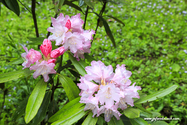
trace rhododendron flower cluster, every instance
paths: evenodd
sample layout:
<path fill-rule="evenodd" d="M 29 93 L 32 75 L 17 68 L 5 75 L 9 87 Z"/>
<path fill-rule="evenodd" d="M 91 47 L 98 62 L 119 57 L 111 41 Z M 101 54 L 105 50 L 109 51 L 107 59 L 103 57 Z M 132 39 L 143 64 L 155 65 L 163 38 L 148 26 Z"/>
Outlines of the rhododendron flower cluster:
<path fill-rule="evenodd" d="M 43 75 L 45 83 L 46 82 L 50 79 L 49 78 L 48 74 L 54 74 L 57 72 L 54 70 L 55 64 L 56 58 L 57 58 L 65 52 L 65 51 L 64 47 L 60 47 L 54 50 L 52 50 L 52 48 L 51 41 L 47 39 L 44 39 L 43 43 L 40 47 L 40 49 L 43 55 L 43 59 L 40 52 L 33 49 L 28 50 L 26 47 L 23 47 L 26 52 L 21 55 L 24 58 L 25 62 L 21 65 L 25 68 L 29 68 L 30 66 L 30 70 L 35 70 L 34 74 L 33 72 L 33 77 L 36 78 L 40 75 Z M 32 65 L 33 64 L 35 65 Z"/>
<path fill-rule="evenodd" d="M 80 102 L 86 104 L 84 110 L 92 110 L 93 114 L 93 118 L 96 114 L 97 118 L 100 114 L 104 113 L 105 119 L 108 123 L 113 115 L 119 120 L 119 119 L 121 115 L 117 108 L 119 108 L 123 110 L 127 108 L 127 105 L 134 106 L 134 100 L 131 98 L 139 98 L 139 94 L 138 94 L 137 90 L 141 90 L 141 86 L 135 86 L 135 82 L 132 86 L 130 81 L 129 78 L 132 73 L 126 69 L 124 64 L 120 66 L 119 63 L 117 66 L 114 73 L 111 65 L 107 66 L 106 66 L 100 61 L 91 61 L 91 66 L 87 66 L 85 69 L 87 73 L 84 77 L 81 77 L 80 82 L 78 86 L 81 90 L 80 94 L 81 98 Z"/>
<path fill-rule="evenodd" d="M 47 30 L 52 33 L 54 34 L 50 35 L 48 39 L 52 41 L 56 41 L 56 44 L 54 44 L 58 46 L 62 45 L 67 52 L 68 48 L 74 55 L 74 57 L 78 58 L 76 59 L 79 60 L 79 57 L 84 58 L 84 53 L 90 53 L 91 41 L 89 41 L 93 39 L 92 36 L 95 32 L 94 30 L 88 31 L 90 30 L 83 30 L 82 27 L 84 23 L 84 22 L 80 17 L 80 13 L 76 15 L 71 17 L 71 19 L 67 14 L 64 18 L 64 16 L 61 12 L 58 18 L 51 18 L 52 20 L 52 26 L 54 27 L 49 27 Z"/>

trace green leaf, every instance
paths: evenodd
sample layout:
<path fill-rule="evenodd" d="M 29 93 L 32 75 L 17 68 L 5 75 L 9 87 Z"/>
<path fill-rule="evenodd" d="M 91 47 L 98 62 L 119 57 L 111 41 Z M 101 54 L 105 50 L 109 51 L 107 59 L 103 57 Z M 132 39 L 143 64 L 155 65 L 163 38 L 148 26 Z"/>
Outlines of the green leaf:
<path fill-rule="evenodd" d="M 107 16 L 114 19 L 115 20 L 120 23 L 124 26 L 126 25 L 122 22 L 122 21 L 117 18 L 110 15 L 105 15 Z"/>
<path fill-rule="evenodd" d="M 43 79 L 41 79 L 37 84 L 31 94 L 28 101 L 26 108 L 25 122 L 28 123 L 35 117 L 42 103 L 45 93 L 47 85 L 46 81 L 45 83 Z"/>
<path fill-rule="evenodd" d="M 51 124 L 54 125 L 71 125 L 76 122 L 80 119 L 87 114 L 88 111 L 84 111 L 84 107 L 83 107 L 76 109 L 69 113 L 70 114 L 65 114 L 61 119 Z"/>
<path fill-rule="evenodd" d="M 78 0 L 79 5 L 80 7 L 84 5 L 84 0 Z"/>
<path fill-rule="evenodd" d="M 152 101 L 158 99 L 156 98 L 160 98 L 163 97 L 174 91 L 178 86 L 179 85 L 174 85 L 170 87 L 168 87 L 168 88 L 157 92 L 147 96 L 139 99 L 136 101 L 135 100 L 135 104 L 142 103 L 149 101 Z"/>
<path fill-rule="evenodd" d="M 97 124 L 99 125 L 103 125 L 104 122 L 103 117 L 99 116 L 98 119 Z"/>
<path fill-rule="evenodd" d="M 26 77 L 30 75 L 30 74 L 33 72 L 28 69 L 23 69 L 25 70 L 16 71 L 5 73 L 0 74 L 0 83 L 2 83 L 10 81 L 15 80 L 22 77 L 26 76 Z"/>
<path fill-rule="evenodd" d="M 129 107 L 131 108 L 126 108 L 123 112 L 126 117 L 131 118 L 136 118 L 140 117 L 140 110 L 138 109 L 133 108 Z"/>
<path fill-rule="evenodd" d="M 90 1 L 92 0 L 84 0 L 84 1 L 87 5 L 93 9 L 94 7 L 93 2 Z"/>
<path fill-rule="evenodd" d="M 124 125 L 122 120 L 121 119 L 117 120 L 116 117 L 113 116 L 109 122 L 108 121 L 108 125 Z"/>
<path fill-rule="evenodd" d="M 49 118 L 56 113 L 59 109 L 57 102 L 57 101 L 53 99 L 49 105 L 48 118 Z"/>
<path fill-rule="evenodd" d="M 17 64 L 15 65 L 22 64 L 23 63 L 23 59 L 22 58 L 18 58 L 14 60 L 8 63 L 11 64 Z"/>
<path fill-rule="evenodd" d="M 149 115 L 153 115 L 152 114 L 151 112 L 147 110 L 143 107 L 142 106 L 141 104 L 135 104 L 136 107 L 142 111 L 148 113 Z"/>
<path fill-rule="evenodd" d="M 89 53 L 85 53 L 84 56 L 85 56 L 85 60 L 86 58 L 89 63 L 90 63 L 94 60 L 96 60 L 91 56 L 87 54 Z"/>
<path fill-rule="evenodd" d="M 107 34 L 111 40 L 115 48 L 116 46 L 115 40 L 112 33 L 108 24 L 104 18 L 98 14 L 94 12 L 99 18 L 102 22 L 103 20 L 103 23 L 105 30 Z"/>
<path fill-rule="evenodd" d="M 151 112 L 152 114 L 153 119 L 154 118 L 162 115 L 158 112 Z"/>
<path fill-rule="evenodd" d="M 123 121 L 124 125 L 132 125 L 129 118 L 128 118 L 124 115 L 122 114 L 120 117 L 121 120 Z"/>
<path fill-rule="evenodd" d="M 82 60 L 78 61 L 77 61 L 75 57 L 73 57 L 71 53 L 67 53 L 69 54 L 69 57 L 72 63 L 79 73 L 83 76 L 86 74 L 85 67 L 86 67 L 86 63 L 83 61 Z"/>
<path fill-rule="evenodd" d="M 41 45 L 43 42 L 45 38 L 46 37 L 28 37 L 29 40 L 33 42 L 29 42 L 28 45 Z"/>
<path fill-rule="evenodd" d="M 80 92 L 77 86 L 72 80 L 72 79 L 69 78 L 69 77 L 61 75 L 62 74 L 59 74 L 59 78 L 60 82 L 62 85 L 65 91 L 67 96 L 70 101 L 80 96 L 79 95 Z"/>
<path fill-rule="evenodd" d="M 98 117 L 94 117 L 93 119 L 92 115 L 93 117 L 93 113 L 91 111 L 88 116 L 86 118 L 82 124 L 83 125 L 95 125 L 97 123 Z"/>
<path fill-rule="evenodd" d="M 130 119 L 131 124 L 134 125 L 148 125 L 148 123 L 144 120 L 141 118 L 137 118 L 133 119 Z"/>
<path fill-rule="evenodd" d="M 176 72 L 178 72 L 180 70 L 180 66 L 177 64 L 173 64 L 172 66 L 172 70 Z"/>
<path fill-rule="evenodd" d="M 60 9 L 62 5 L 63 5 L 65 0 L 59 0 L 58 8 Z"/>
<path fill-rule="evenodd" d="M 77 98 L 73 100 L 68 103 L 61 109 L 51 117 L 50 116 L 49 122 L 54 122 L 62 118 L 62 117 L 67 116 L 68 113 L 69 115 L 72 111 L 77 109 L 84 105 L 83 103 L 79 103 L 80 99 L 80 97 Z"/>
<path fill-rule="evenodd" d="M 40 108 L 39 109 L 37 114 L 32 121 L 33 121 L 31 125 L 37 125 L 41 122 L 42 122 L 45 117 L 46 117 L 46 113 L 50 102 L 51 97 L 51 93 L 53 92 L 49 91 L 51 92 L 47 92 L 45 95 L 44 99 Z"/>
<path fill-rule="evenodd" d="M 19 5 L 17 1 L 18 0 L 4 0 L 9 9 L 12 10 L 18 17 L 20 14 L 20 10 Z"/>
<path fill-rule="evenodd" d="M 22 116 L 25 112 L 26 106 L 28 99 L 28 97 L 26 98 L 22 101 L 21 101 L 16 109 L 16 110 L 13 115 L 12 119 L 14 120 L 12 121 L 15 121 Z"/>

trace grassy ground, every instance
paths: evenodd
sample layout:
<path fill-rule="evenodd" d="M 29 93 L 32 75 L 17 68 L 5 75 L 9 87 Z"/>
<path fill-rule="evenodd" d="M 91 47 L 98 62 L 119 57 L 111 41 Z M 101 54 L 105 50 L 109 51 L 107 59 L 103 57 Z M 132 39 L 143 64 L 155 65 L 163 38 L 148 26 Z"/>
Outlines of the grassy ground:
<path fill-rule="evenodd" d="M 133 0 L 126 0 L 125 5 L 119 4 L 116 5 L 112 3 L 107 4 L 104 18 L 108 21 L 116 42 L 117 47 L 115 49 L 105 32 L 104 27 L 99 27 L 98 31 L 92 44 L 90 55 L 93 55 L 96 60 L 102 60 L 107 65 L 112 64 L 113 68 L 118 64 L 125 64 L 128 70 L 132 71 L 131 80 L 142 87 L 142 92 L 149 94 L 170 86 L 174 84 L 180 85 L 177 90 L 162 99 L 159 99 L 153 102 L 144 104 L 144 106 L 147 110 L 154 111 L 159 111 L 163 117 L 181 118 L 179 121 L 166 121 L 172 125 L 178 124 L 182 125 L 187 124 L 187 63 L 187 9 L 187 3 L 183 0 L 149 0 L 145 1 L 141 0 L 137 1 Z M 22 5 L 21 10 L 21 16 L 17 17 L 14 13 L 10 11 L 1 5 L 0 28 L 1 37 L 0 38 L 0 70 L 2 73 L 14 70 L 20 69 L 23 67 L 14 65 L 8 62 L 20 57 L 20 54 L 24 52 L 22 48 L 21 43 L 26 45 L 30 42 L 28 37 L 35 37 L 34 24 L 32 20 L 32 16 Z M 7 92 L 5 97 L 6 97 L 3 109 L 4 111 L 1 115 L 1 123 L 8 122 L 11 120 L 11 115 L 15 110 L 15 105 L 29 94 L 31 90 L 29 89 L 27 85 L 34 86 L 33 80 L 31 77 L 26 85 L 24 80 L 20 80 L 11 82 L 15 84 L 6 84 Z M 47 31 L 46 29 L 49 27 L 51 22 L 50 17 L 54 17 L 55 13 L 51 4 L 52 3 L 40 3 L 37 7 L 36 11 L 37 15 L 39 31 L 41 37 L 46 37 Z M 93 29 L 95 30 L 97 18 L 93 13 L 89 13 L 86 29 Z M 63 6 L 61 11 L 63 14 L 72 16 L 79 12 L 71 7 Z M 126 25 L 124 26 L 109 16 L 113 16 L 123 21 Z M 99 13 L 102 5 L 96 5 L 94 11 Z M 3 98 L 0 98 L 0 109 L 3 102 Z M 37 46 L 30 45 L 28 48 L 37 48 Z M 1 89 L 0 91 L 0 97 L 3 97 Z M 25 1 L 30 8 L 29 2 Z M 83 20 L 85 15 L 81 14 Z"/>

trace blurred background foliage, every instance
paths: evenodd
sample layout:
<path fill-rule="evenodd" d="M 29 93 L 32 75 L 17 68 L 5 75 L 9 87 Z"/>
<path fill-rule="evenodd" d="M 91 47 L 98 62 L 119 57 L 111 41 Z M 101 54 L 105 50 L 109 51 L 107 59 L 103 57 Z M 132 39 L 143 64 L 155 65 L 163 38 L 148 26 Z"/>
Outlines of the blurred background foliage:
<path fill-rule="evenodd" d="M 132 71 L 131 81 L 142 87 L 142 92 L 149 94 L 168 87 L 174 84 L 180 85 L 179 86 L 176 91 L 161 99 L 143 105 L 148 111 L 157 111 L 161 113 L 163 117 L 181 118 L 179 121 L 165 121 L 172 125 L 183 125 L 187 124 L 187 27 L 187 2 L 184 0 L 127 0 L 123 3 L 112 1 L 108 1 L 105 10 L 102 15 L 109 25 L 113 35 L 116 45 L 116 49 L 105 31 L 102 20 L 100 20 L 98 29 L 91 46 L 91 52 L 89 55 L 93 56 L 96 60 L 100 60 L 107 65 L 117 66 L 115 64 L 125 64 L 128 70 Z M 24 51 L 21 45 L 27 45 L 28 49 L 32 48 L 37 49 L 38 45 L 32 45 L 31 38 L 36 37 L 34 25 L 32 17 L 31 6 L 31 0 L 18 0 L 19 9 L 15 13 L 11 11 L 1 3 L 0 22 L 1 27 L 0 30 L 0 72 L 5 73 L 11 71 L 15 71 L 23 67 L 19 65 L 21 55 Z M 35 80 L 31 77 L 29 78 L 23 78 L 4 84 L 0 84 L 0 124 L 24 124 L 23 116 L 15 121 L 14 120 L 15 116 L 13 114 L 18 107 L 19 103 L 28 97 L 32 91 L 38 78 Z M 69 5 L 67 1 L 62 5 L 60 10 L 58 10 L 58 1 L 36 0 L 36 15 L 38 26 L 39 36 L 46 38 L 48 32 L 46 30 L 51 24 L 51 17 L 55 16 L 56 12 L 71 16 L 81 12 L 81 19 L 85 18 L 84 13 L 87 8 L 86 4 L 81 2 L 83 0 L 75 1 L 72 3 L 81 8 L 82 12 Z M 98 16 L 92 12 L 100 13 L 103 6 L 100 1 L 93 1 L 90 6 L 85 29 L 91 29 L 95 30 L 97 24 Z M 60 108 L 66 103 L 67 99 L 65 92 L 61 89 L 57 89 L 54 94 L 56 106 Z M 76 80 L 68 69 L 63 72 L 76 81 Z M 68 54 L 63 55 L 64 61 L 68 61 Z"/>

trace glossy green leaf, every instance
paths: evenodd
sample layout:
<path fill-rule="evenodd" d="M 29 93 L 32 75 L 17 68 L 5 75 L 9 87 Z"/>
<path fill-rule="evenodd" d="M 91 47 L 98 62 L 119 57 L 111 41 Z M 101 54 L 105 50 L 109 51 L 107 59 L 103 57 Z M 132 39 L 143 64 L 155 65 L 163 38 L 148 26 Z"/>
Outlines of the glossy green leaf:
<path fill-rule="evenodd" d="M 54 125 L 71 125 L 76 122 L 80 119 L 87 114 L 88 111 L 84 111 L 84 107 L 80 107 L 82 108 L 75 109 L 71 112 L 69 114 L 65 114 L 64 117 L 63 117 L 59 120 L 51 124 Z"/>
<path fill-rule="evenodd" d="M 69 54 L 69 57 L 72 63 L 79 73 L 83 76 L 86 74 L 85 68 L 86 64 L 85 62 L 81 60 L 79 61 L 77 61 L 75 57 L 73 57 L 71 53 L 67 53 Z"/>
<path fill-rule="evenodd" d="M 122 119 L 121 121 L 121 117 L 119 120 L 115 119 L 117 118 L 113 116 L 109 122 L 108 121 L 108 125 L 124 125 Z"/>
<path fill-rule="evenodd" d="M 71 2 L 66 0 L 64 3 L 65 4 L 74 8 L 82 12 L 83 12 L 81 8 L 75 4 Z"/>
<path fill-rule="evenodd" d="M 135 104 L 136 107 L 142 111 L 148 113 L 149 115 L 153 115 L 152 114 L 151 112 L 147 110 L 143 107 L 142 106 L 141 104 Z"/>
<path fill-rule="evenodd" d="M 131 118 L 136 118 L 140 117 L 140 110 L 138 109 L 133 108 L 129 107 L 131 108 L 126 108 L 123 112 L 126 117 Z"/>
<path fill-rule="evenodd" d="M 107 34 L 111 40 L 114 46 L 115 48 L 116 46 L 115 40 L 112 33 L 108 24 L 104 18 L 98 14 L 94 12 L 99 18 L 103 23 L 105 30 Z"/>
<path fill-rule="evenodd" d="M 56 100 L 53 99 L 49 105 L 48 118 L 49 118 L 54 115 L 58 110 L 59 112 L 59 108 Z"/>
<path fill-rule="evenodd" d="M 137 118 L 133 119 L 129 119 L 132 125 L 148 125 L 147 121 L 143 120 L 145 119 L 140 118 Z"/>
<path fill-rule="evenodd" d="M 122 114 L 120 117 L 121 120 L 123 121 L 124 125 L 132 125 L 129 118 Z"/>
<path fill-rule="evenodd" d="M 59 74 L 59 78 L 60 82 L 62 85 L 65 91 L 67 96 L 70 101 L 80 96 L 79 95 L 80 92 L 77 86 L 72 80 L 72 79 L 69 78 L 69 77 Z"/>
<path fill-rule="evenodd" d="M 89 7 L 94 8 L 94 5 L 92 1 L 90 0 L 84 0 L 84 1 Z"/>
<path fill-rule="evenodd" d="M 162 115 L 158 112 L 151 112 L 152 114 L 153 119 L 154 118 Z"/>
<path fill-rule="evenodd" d="M 18 0 L 4 0 L 9 9 L 13 11 L 15 14 L 19 16 L 20 14 L 20 10 L 19 5 L 17 1 Z"/>
<path fill-rule="evenodd" d="M 157 100 L 155 99 L 160 98 L 165 96 L 169 94 L 175 90 L 178 86 L 179 85 L 173 85 L 173 86 L 166 88 L 168 89 L 161 90 L 152 94 L 145 97 L 141 98 L 136 101 L 135 100 L 135 104 L 142 103 L 144 103 L 148 101 L 149 102 L 150 101 Z"/>
<path fill-rule="evenodd" d="M 85 58 L 86 60 L 87 58 L 87 61 L 91 63 L 94 59 L 95 60 L 94 58 L 87 53 L 84 54 Z"/>
<path fill-rule="evenodd" d="M 98 117 L 93 117 L 92 118 L 93 114 L 91 111 L 88 116 L 86 118 L 82 124 L 83 125 L 95 125 L 97 123 Z"/>
<path fill-rule="evenodd" d="M 28 37 L 28 38 L 31 42 L 28 43 L 28 45 L 41 45 L 43 42 L 45 38 L 46 37 Z"/>
<path fill-rule="evenodd" d="M 28 69 L 25 69 L 23 70 L 16 71 L 5 73 L 0 74 L 0 83 L 2 83 L 10 81 L 15 80 L 22 77 L 26 76 L 26 77 L 30 75 L 30 74 L 33 72 Z"/>
<path fill-rule="evenodd" d="M 126 25 L 119 19 L 110 15 L 105 15 L 107 16 L 114 19 L 115 20 L 120 23 L 123 24 L 124 27 Z"/>
<path fill-rule="evenodd" d="M 19 59 L 16 59 L 10 62 L 9 64 L 17 64 L 15 65 L 19 64 L 22 64 L 24 62 L 22 58 L 17 58 Z"/>
<path fill-rule="evenodd" d="M 42 122 L 45 117 L 46 117 L 46 113 L 50 102 L 51 96 L 52 91 L 51 93 L 51 91 L 46 93 L 43 101 L 39 109 L 37 114 L 32 121 L 32 124 L 30 125 L 37 125 L 41 122 Z"/>
<path fill-rule="evenodd" d="M 62 5 L 63 5 L 65 0 L 59 0 L 58 8 L 60 9 Z"/>
<path fill-rule="evenodd" d="M 29 98 L 28 101 L 26 108 L 25 122 L 28 123 L 35 117 L 42 103 L 45 93 L 47 85 L 46 81 L 45 83 L 43 79 L 41 79 L 36 85 Z"/>
<path fill-rule="evenodd" d="M 80 7 L 84 5 L 84 0 L 78 0 L 79 5 Z"/>
<path fill-rule="evenodd" d="M 17 106 L 16 111 L 15 110 L 12 118 L 14 122 L 15 121 L 19 118 L 25 113 L 26 105 L 28 101 L 28 97 L 26 98 L 18 104 L 18 108 Z"/>
<path fill-rule="evenodd" d="M 70 114 L 72 111 L 77 109 L 84 105 L 83 103 L 79 103 L 80 99 L 80 97 L 79 97 L 75 99 L 66 104 L 63 108 L 62 106 L 62 109 L 61 109 L 51 117 L 50 116 L 49 122 L 54 122 L 60 119 L 68 114 Z"/>
<path fill-rule="evenodd" d="M 103 117 L 99 116 L 98 118 L 97 125 L 103 125 L 104 124 L 104 120 Z"/>

